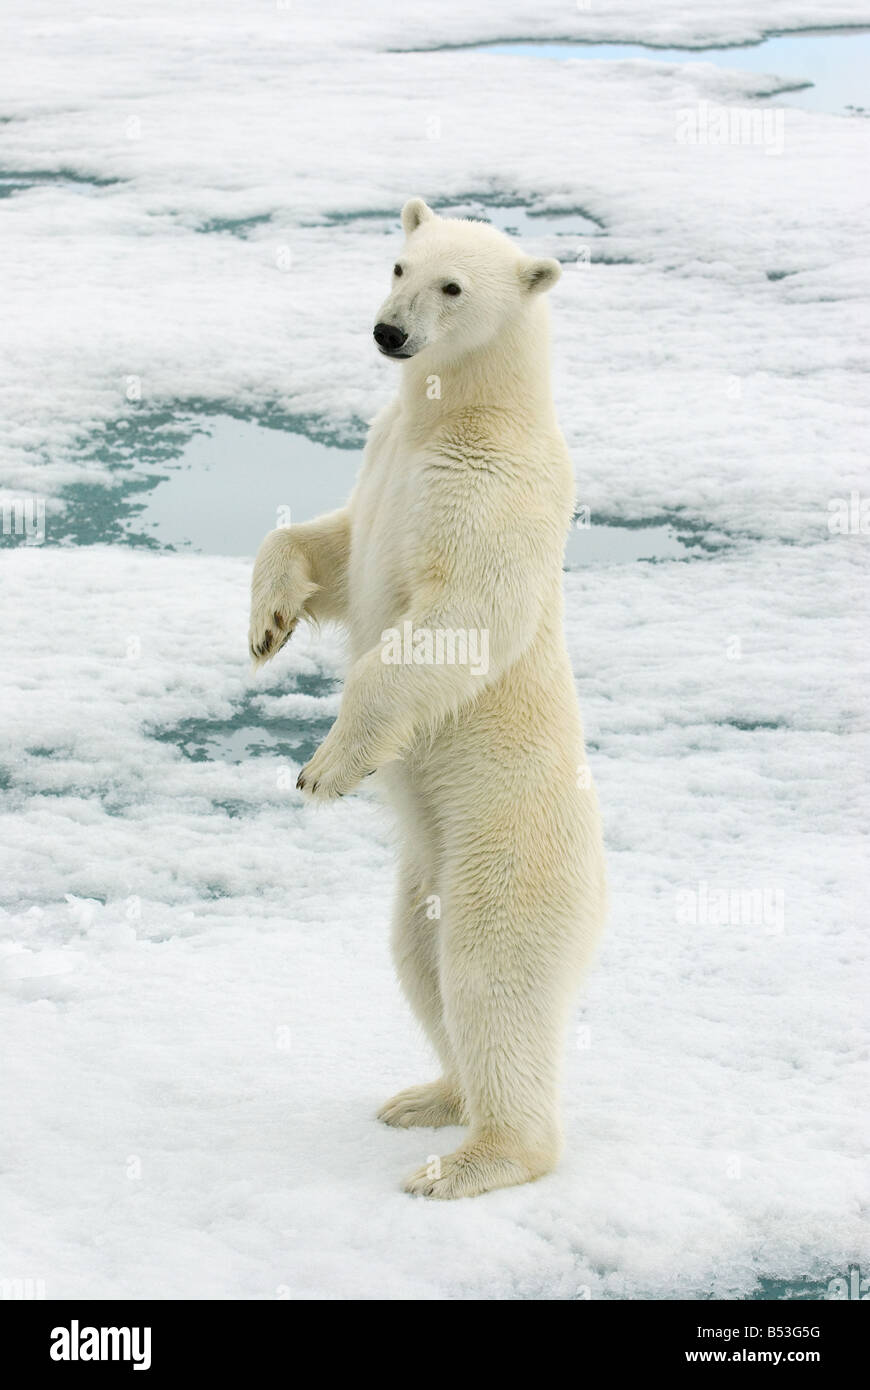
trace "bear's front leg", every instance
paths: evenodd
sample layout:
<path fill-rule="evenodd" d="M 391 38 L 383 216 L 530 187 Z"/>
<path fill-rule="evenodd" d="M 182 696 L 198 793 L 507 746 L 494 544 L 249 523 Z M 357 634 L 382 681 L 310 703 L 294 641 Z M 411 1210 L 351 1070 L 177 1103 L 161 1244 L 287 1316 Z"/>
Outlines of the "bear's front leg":
<path fill-rule="evenodd" d="M 354 788 L 362 778 L 398 757 L 408 744 L 412 727 L 407 711 L 407 697 L 396 683 L 392 668 L 382 663 L 380 647 L 365 654 L 352 668 L 347 679 L 338 718 L 324 741 L 300 773 L 297 783 L 298 788 L 315 799 L 324 800 L 343 795 Z"/>
<path fill-rule="evenodd" d="M 256 668 L 275 655 L 289 638 L 301 618 L 317 621 L 345 621 L 347 616 L 347 569 L 350 546 L 350 517 L 346 508 L 300 524 L 278 528 L 267 535 L 257 553 L 252 580 L 249 649 Z"/>
<path fill-rule="evenodd" d="M 267 535 L 259 548 L 252 577 L 249 635 L 249 652 L 256 668 L 276 654 L 291 636 L 305 610 L 306 603 L 317 587 L 312 578 L 307 554 L 296 542 L 293 527 L 277 528 Z"/>
<path fill-rule="evenodd" d="M 342 796 L 353 789 L 363 777 L 375 769 L 367 764 L 366 750 L 347 739 L 340 716 L 324 741 L 301 771 L 297 780 L 297 788 L 313 799 L 328 800 Z"/>

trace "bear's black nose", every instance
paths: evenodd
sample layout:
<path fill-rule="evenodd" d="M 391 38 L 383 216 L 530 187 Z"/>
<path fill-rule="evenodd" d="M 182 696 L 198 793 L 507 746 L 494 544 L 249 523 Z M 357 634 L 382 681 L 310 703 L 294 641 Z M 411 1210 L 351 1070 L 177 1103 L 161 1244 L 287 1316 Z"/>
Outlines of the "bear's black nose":
<path fill-rule="evenodd" d="M 407 335 L 394 325 L 379 322 L 374 328 L 373 335 L 379 347 L 388 352 L 394 352 L 401 348 L 407 340 Z"/>

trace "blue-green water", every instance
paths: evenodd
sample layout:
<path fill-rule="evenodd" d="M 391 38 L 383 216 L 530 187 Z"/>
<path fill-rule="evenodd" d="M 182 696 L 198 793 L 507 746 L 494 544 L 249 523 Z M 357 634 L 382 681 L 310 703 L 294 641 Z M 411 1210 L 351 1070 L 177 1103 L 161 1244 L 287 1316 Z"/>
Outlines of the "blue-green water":
<path fill-rule="evenodd" d="M 662 63 L 712 63 L 720 67 L 779 77 L 785 81 L 769 90 L 782 93 L 777 100 L 808 109 L 845 114 L 870 114 L 870 32 L 859 30 L 830 30 L 773 35 L 756 44 L 705 48 L 656 47 L 637 43 L 607 43 L 568 41 L 548 42 L 510 41 L 473 45 L 477 51 L 500 55 L 566 60 L 609 61 L 640 59 Z"/>
<path fill-rule="evenodd" d="M 624 263 L 625 257 L 611 257 L 600 243 L 607 237 L 607 229 L 598 217 L 582 207 L 552 209 L 532 196 L 523 201 L 518 193 L 478 193 L 432 200 L 432 205 L 441 215 L 486 221 L 509 235 L 525 241 L 546 235 L 556 241 L 550 253 L 564 263 L 575 261 L 609 264 Z M 397 209 L 372 209 L 331 214 L 326 219 L 328 225 L 344 225 L 363 221 L 369 229 L 377 228 L 387 235 L 393 235 L 400 228 L 399 213 Z M 226 230 L 234 230 L 227 224 Z"/>
<path fill-rule="evenodd" d="M 296 715 L 263 714 L 255 695 L 249 694 L 241 699 L 231 714 L 225 718 L 191 717 L 173 726 L 152 730 L 150 735 L 162 742 L 174 744 L 185 758 L 194 762 L 216 761 L 237 765 L 259 757 L 291 760 L 298 764 L 308 761 L 328 732 L 334 716 L 326 712 L 302 719 Z M 330 678 L 320 675 L 309 676 L 299 674 L 289 678 L 287 693 L 298 693 L 324 702 L 339 689 Z"/>
<path fill-rule="evenodd" d="M 103 479 L 69 485 L 60 495 L 61 509 L 28 495 L 14 500 L 27 515 L 40 502 L 44 532 L 36 540 L 14 524 L 17 516 L 11 502 L 0 531 L 0 546 L 110 544 L 215 555 L 253 557 L 266 533 L 277 526 L 305 521 L 346 504 L 362 462 L 362 448 L 350 440 L 362 436 L 362 425 L 340 438 L 309 421 L 281 416 L 270 422 L 220 410 L 192 409 L 179 405 L 115 420 L 83 450 L 83 460 L 102 469 Z M 571 569 L 636 563 L 697 560 L 736 540 L 677 512 L 641 519 L 590 513 L 581 507 L 566 540 L 565 567 Z"/>
<path fill-rule="evenodd" d="M 180 433 L 147 422 L 129 424 L 120 453 L 127 471 L 118 478 L 119 486 L 110 490 L 96 485 L 70 490 L 75 518 L 48 518 L 46 539 L 80 543 L 111 542 L 211 554 L 253 557 L 265 533 L 276 526 L 303 521 L 345 504 L 362 462 L 362 449 L 340 447 L 306 435 L 224 414 L 187 417 Z M 616 518 L 579 515 L 566 540 L 565 568 L 698 558 L 723 543 L 697 527 L 668 516 L 634 524 Z"/>

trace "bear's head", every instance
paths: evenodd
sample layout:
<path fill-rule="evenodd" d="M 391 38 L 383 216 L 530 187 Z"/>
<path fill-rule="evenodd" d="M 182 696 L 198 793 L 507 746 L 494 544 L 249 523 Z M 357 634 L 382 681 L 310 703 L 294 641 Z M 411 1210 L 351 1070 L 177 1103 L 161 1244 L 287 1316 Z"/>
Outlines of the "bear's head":
<path fill-rule="evenodd" d="M 412 198 L 402 209 L 402 223 L 406 238 L 405 248 L 394 265 L 391 291 L 378 313 L 373 335 L 382 355 L 404 360 L 425 352 L 433 362 L 436 357 L 457 359 L 488 344 L 510 323 L 528 312 L 536 297 L 556 284 L 562 269 L 556 260 L 529 257 L 507 236 L 485 222 L 438 217 L 421 198 Z"/>

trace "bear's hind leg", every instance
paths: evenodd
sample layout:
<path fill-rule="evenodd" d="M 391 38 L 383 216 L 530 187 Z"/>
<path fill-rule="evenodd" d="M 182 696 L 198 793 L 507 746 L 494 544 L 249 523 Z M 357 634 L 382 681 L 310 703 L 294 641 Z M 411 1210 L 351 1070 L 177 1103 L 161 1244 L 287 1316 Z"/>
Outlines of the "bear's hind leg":
<path fill-rule="evenodd" d="M 435 898 L 422 867 L 407 854 L 401 865 L 393 931 L 393 951 L 397 972 L 405 993 L 442 1063 L 444 1075 L 434 1082 L 400 1091 L 380 1108 L 378 1116 L 383 1122 L 396 1127 L 436 1127 L 468 1123 L 461 1091 L 457 1082 L 455 1061 L 444 1023 L 438 967 L 440 921 L 436 913 Z"/>
<path fill-rule="evenodd" d="M 562 1148 L 558 1093 L 567 1014 L 582 962 L 596 932 L 583 930 L 582 915 L 571 871 L 561 874 L 557 865 L 525 862 L 518 851 L 496 863 L 491 855 L 459 864 L 447 899 L 441 977 L 445 1019 L 470 1115 L 470 1133 L 460 1149 L 413 1173 L 404 1185 L 408 1192 L 435 1198 L 457 1198 L 534 1180 L 554 1168 Z"/>

